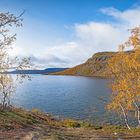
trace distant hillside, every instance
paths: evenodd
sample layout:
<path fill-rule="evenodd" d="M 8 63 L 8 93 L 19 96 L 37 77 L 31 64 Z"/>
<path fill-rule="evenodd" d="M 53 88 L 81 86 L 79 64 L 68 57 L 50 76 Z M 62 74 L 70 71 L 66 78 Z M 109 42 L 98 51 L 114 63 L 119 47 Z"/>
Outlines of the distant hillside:
<path fill-rule="evenodd" d="M 107 73 L 107 66 L 106 68 L 108 58 L 112 57 L 115 53 L 116 52 L 100 52 L 95 54 L 84 63 L 76 66 L 72 68 L 59 72 L 53 74 L 60 75 L 74 75 L 89 76 L 105 77 L 106 77 Z"/>
<path fill-rule="evenodd" d="M 14 74 L 47 74 L 57 72 L 63 71 L 69 68 L 46 68 L 48 69 L 40 70 L 18 70 L 9 72 L 7 73 Z"/>

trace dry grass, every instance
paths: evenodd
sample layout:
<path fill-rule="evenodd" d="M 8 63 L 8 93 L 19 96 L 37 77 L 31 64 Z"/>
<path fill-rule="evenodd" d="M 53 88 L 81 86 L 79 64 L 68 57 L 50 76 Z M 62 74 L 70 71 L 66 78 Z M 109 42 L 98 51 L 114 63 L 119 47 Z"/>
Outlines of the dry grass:
<path fill-rule="evenodd" d="M 44 139 L 57 140 L 87 140 L 93 138 L 101 138 L 105 137 L 109 138 L 122 137 L 130 137 L 135 136 L 135 140 L 136 140 L 139 135 L 140 137 L 140 129 L 132 129 L 131 131 L 126 129 L 126 128 L 118 126 L 95 126 L 88 123 L 89 122 L 78 121 L 70 119 L 58 120 L 47 114 L 41 112 L 40 110 L 34 109 L 31 111 L 26 111 L 22 109 L 13 108 L 10 110 L 0 112 L 0 139 L 7 140 L 22 139 L 26 140 L 34 138 L 42 140 Z"/>

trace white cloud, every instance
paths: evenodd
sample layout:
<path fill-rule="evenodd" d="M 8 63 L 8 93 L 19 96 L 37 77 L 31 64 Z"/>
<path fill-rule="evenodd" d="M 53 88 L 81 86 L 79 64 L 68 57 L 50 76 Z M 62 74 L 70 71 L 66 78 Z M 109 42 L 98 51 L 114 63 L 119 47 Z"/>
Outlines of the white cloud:
<path fill-rule="evenodd" d="M 99 11 L 106 16 L 111 16 L 115 20 L 111 20 L 99 22 L 91 21 L 87 23 L 81 24 L 78 23 L 74 25 L 72 29 L 74 34 L 74 39 L 72 40 L 57 44 L 57 43 L 53 45 L 46 47 L 42 47 L 38 50 L 39 47 L 36 49 L 33 48 L 33 44 L 35 45 L 40 45 L 39 40 L 36 40 L 31 43 L 33 43 L 30 47 L 31 51 L 27 50 L 34 56 L 34 61 L 38 66 L 53 67 L 71 67 L 75 65 L 79 64 L 85 61 L 94 53 L 98 52 L 99 51 L 116 51 L 118 45 L 126 40 L 129 34 L 128 33 L 128 29 L 140 25 L 140 7 L 134 7 L 136 8 L 126 10 L 124 11 L 119 11 L 118 9 L 112 8 L 104 8 Z M 41 44 L 45 44 L 43 41 L 45 42 L 45 40 L 41 40 L 42 42 Z"/>
<path fill-rule="evenodd" d="M 79 45 L 78 43 L 74 42 L 66 42 L 66 43 L 54 46 L 53 46 L 50 48 L 46 48 L 43 54 L 42 52 L 42 56 L 39 56 L 40 59 L 41 57 L 45 59 L 46 60 L 46 64 L 50 63 L 48 64 L 59 67 L 61 66 L 62 67 L 71 67 L 71 66 L 79 64 L 85 60 L 84 56 L 85 50 L 85 48 L 82 49 Z"/>
<path fill-rule="evenodd" d="M 115 47 L 117 48 L 118 44 L 119 44 L 123 41 L 125 37 L 125 33 L 123 29 L 118 29 L 120 28 L 112 24 L 96 22 L 89 22 L 91 23 L 83 24 L 79 24 L 75 25 L 76 34 L 80 41 L 82 41 L 81 43 L 85 44 L 85 46 L 89 47 L 93 52 L 104 51 L 111 51 L 116 50 Z"/>
<path fill-rule="evenodd" d="M 140 15 L 140 7 L 138 6 L 139 7 L 132 8 L 124 11 L 120 11 L 116 9 L 111 7 L 109 8 L 104 8 L 100 10 L 101 12 L 107 15 L 111 16 L 117 20 L 118 23 L 119 21 L 121 26 L 126 26 L 123 28 L 133 28 L 134 26 L 138 26 L 140 23 L 140 17 L 139 19 Z"/>

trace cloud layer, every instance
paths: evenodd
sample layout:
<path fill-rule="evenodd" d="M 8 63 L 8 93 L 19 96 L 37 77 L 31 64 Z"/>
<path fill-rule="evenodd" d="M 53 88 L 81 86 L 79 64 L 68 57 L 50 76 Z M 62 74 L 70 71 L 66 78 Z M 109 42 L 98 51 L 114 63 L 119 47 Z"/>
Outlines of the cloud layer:
<path fill-rule="evenodd" d="M 35 51 L 31 48 L 32 52 L 30 51 L 29 53 L 31 56 L 35 64 L 39 67 L 71 67 L 78 64 L 82 63 L 92 55 L 97 52 L 106 51 L 117 51 L 117 46 L 126 40 L 129 35 L 128 30 L 129 29 L 134 27 L 140 25 L 140 7 L 134 7 L 134 8 L 123 11 L 118 11 L 120 10 L 110 7 L 108 8 L 104 8 L 99 11 L 102 14 L 109 17 L 110 20 L 97 22 L 93 21 L 89 21 L 88 23 L 82 23 L 84 24 L 77 23 L 73 25 L 70 29 L 72 30 L 74 35 L 73 39 L 72 39 L 68 41 L 63 41 L 63 43 L 55 44 L 55 43 L 50 46 L 45 46 L 37 51 Z M 23 49 L 18 49 L 20 55 L 24 55 L 23 51 L 20 51 Z"/>

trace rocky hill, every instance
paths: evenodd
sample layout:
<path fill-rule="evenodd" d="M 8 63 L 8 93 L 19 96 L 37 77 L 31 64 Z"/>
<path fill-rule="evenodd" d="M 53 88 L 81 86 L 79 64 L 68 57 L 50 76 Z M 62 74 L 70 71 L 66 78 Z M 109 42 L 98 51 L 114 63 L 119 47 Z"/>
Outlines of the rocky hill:
<path fill-rule="evenodd" d="M 100 52 L 95 54 L 84 63 L 76 66 L 72 68 L 59 72 L 54 73 L 54 74 L 61 75 L 73 75 L 88 76 L 106 77 L 107 75 L 107 62 L 108 58 L 112 57 L 116 52 Z"/>

